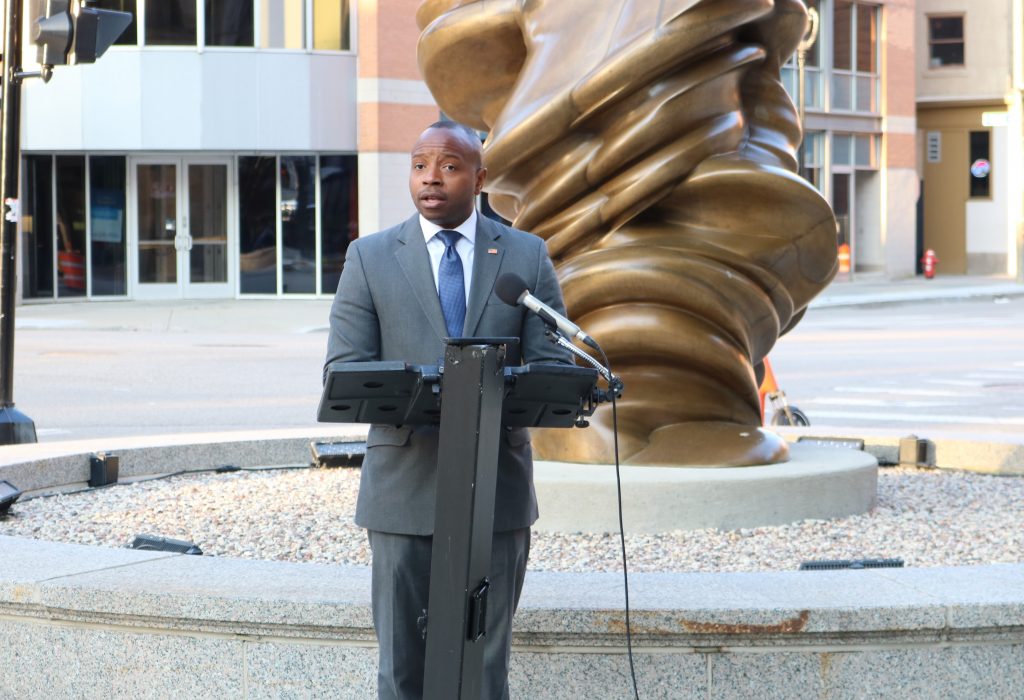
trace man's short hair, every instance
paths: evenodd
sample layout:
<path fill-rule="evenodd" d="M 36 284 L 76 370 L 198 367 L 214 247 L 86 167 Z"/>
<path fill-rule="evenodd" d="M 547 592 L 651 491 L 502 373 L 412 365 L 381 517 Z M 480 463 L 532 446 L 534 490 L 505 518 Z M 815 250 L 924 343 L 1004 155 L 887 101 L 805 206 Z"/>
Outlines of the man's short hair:
<path fill-rule="evenodd" d="M 441 129 L 458 132 L 473 142 L 480 143 L 482 139 L 480 135 L 477 131 L 466 125 L 458 122 L 447 119 L 442 119 L 428 126 L 427 129 Z"/>

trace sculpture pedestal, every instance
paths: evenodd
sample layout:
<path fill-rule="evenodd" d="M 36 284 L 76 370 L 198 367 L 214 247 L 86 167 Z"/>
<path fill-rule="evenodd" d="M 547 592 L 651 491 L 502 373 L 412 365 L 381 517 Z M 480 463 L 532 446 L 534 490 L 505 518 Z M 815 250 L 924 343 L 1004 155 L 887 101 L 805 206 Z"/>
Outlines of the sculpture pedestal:
<path fill-rule="evenodd" d="M 785 524 L 805 519 L 827 519 L 865 513 L 875 506 L 877 494 L 877 460 L 871 455 L 857 450 L 790 444 L 790 460 L 780 464 L 735 468 L 640 466 L 622 466 L 623 516 L 628 534 L 652 534 L 684 529 L 759 527 Z M 535 483 L 541 517 L 533 528 L 543 532 L 618 532 L 614 466 L 540 461 L 535 463 Z"/>

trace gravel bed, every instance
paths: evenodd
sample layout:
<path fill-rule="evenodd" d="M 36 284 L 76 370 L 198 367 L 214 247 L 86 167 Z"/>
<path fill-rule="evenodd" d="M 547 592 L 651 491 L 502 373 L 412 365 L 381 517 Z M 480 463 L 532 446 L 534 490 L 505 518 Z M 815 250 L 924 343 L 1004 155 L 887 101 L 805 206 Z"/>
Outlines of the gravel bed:
<path fill-rule="evenodd" d="M 369 565 L 369 550 L 364 532 L 352 523 L 359 473 L 356 468 L 277 470 L 198 474 L 123 484 L 87 492 L 18 501 L 0 522 L 0 534 L 111 547 L 126 546 L 137 534 L 146 533 L 194 542 L 207 555 L 270 560 Z M 1024 478 L 991 476 L 972 473 L 890 468 L 879 471 L 877 508 L 868 514 L 831 520 L 808 520 L 784 526 L 731 530 L 676 531 L 658 535 L 627 535 L 629 571 L 718 571 L 796 570 L 801 561 L 823 559 L 901 558 L 909 568 L 1024 562 Z M 534 534 L 529 567 L 535 571 L 621 571 L 619 534 Z"/>

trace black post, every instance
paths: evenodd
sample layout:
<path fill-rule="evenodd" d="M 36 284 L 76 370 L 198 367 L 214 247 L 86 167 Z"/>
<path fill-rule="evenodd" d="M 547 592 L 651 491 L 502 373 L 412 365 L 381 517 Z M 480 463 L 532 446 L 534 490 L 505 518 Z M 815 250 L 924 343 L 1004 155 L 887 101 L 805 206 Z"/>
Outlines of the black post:
<path fill-rule="evenodd" d="M 482 696 L 483 649 L 487 632 L 486 615 L 498 456 L 504 388 L 503 365 L 505 347 L 467 338 L 464 345 L 448 344 L 445 352 L 437 478 L 437 503 L 432 550 L 424 682 L 424 700 L 479 700 Z"/>
<path fill-rule="evenodd" d="M 2 124 L 2 149 L 0 153 L 0 192 L 2 196 L 4 219 L 0 228 L 0 444 L 33 443 L 37 441 L 34 422 L 15 408 L 13 400 L 13 384 L 17 243 L 19 213 L 20 123 L 22 0 L 5 0 L 5 35 L 3 45 L 2 109 L 0 116 Z"/>

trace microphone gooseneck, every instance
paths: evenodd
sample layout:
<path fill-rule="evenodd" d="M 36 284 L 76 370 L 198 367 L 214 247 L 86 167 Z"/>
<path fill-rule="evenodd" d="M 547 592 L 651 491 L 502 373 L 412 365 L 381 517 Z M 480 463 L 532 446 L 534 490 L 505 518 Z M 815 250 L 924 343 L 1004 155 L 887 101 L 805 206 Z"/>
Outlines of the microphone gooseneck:
<path fill-rule="evenodd" d="M 574 323 L 556 311 L 532 294 L 524 280 L 513 273 L 503 273 L 495 282 L 495 293 L 505 303 L 511 305 L 522 305 L 539 316 L 549 327 L 554 328 L 567 337 L 580 341 L 593 348 L 600 349 L 595 340 L 587 334 Z"/>

